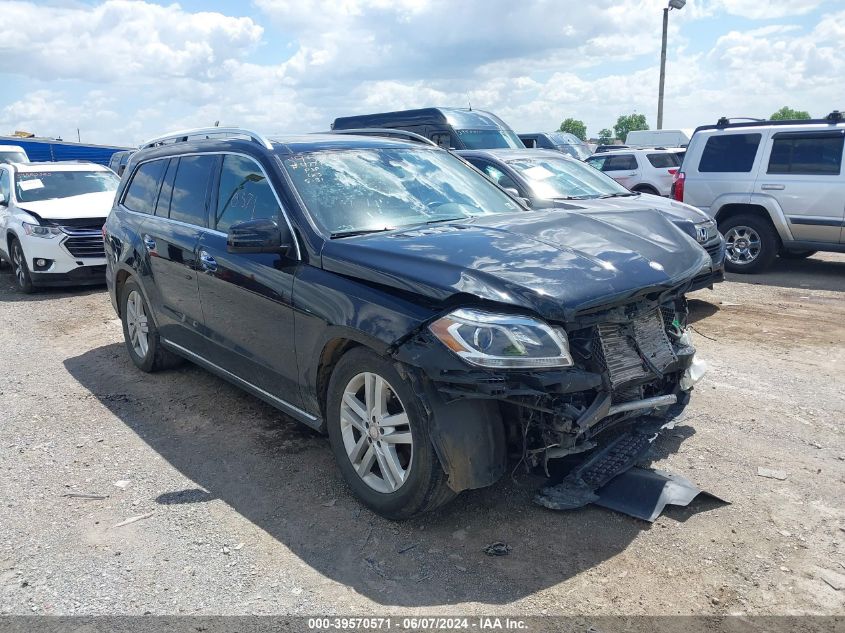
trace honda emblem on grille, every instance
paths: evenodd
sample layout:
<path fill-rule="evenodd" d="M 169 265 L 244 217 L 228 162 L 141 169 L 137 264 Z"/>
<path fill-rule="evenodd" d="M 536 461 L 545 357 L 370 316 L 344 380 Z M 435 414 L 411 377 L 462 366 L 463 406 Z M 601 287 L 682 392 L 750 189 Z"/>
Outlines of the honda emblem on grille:
<path fill-rule="evenodd" d="M 697 227 L 697 240 L 699 243 L 703 243 L 707 241 L 708 233 L 707 227 Z"/>

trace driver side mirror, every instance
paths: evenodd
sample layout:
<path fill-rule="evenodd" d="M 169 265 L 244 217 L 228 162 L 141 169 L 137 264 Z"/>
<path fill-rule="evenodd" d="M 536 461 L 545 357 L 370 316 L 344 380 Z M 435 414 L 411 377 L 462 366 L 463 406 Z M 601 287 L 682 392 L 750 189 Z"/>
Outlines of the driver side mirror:
<path fill-rule="evenodd" d="M 522 197 L 517 189 L 512 187 L 504 187 L 504 190 L 513 197 L 519 200 L 526 206 L 530 208 L 532 205 L 530 199 L 525 197 Z"/>
<path fill-rule="evenodd" d="M 286 223 L 280 226 L 274 219 L 256 219 L 233 224 L 229 229 L 227 237 L 227 252 L 232 253 L 264 253 L 285 254 L 293 245 L 293 237 Z"/>

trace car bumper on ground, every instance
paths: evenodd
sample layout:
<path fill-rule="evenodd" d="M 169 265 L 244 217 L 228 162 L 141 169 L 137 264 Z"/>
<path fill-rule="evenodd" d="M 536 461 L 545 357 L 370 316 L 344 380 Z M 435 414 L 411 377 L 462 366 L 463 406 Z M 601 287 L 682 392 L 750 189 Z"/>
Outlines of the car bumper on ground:
<path fill-rule="evenodd" d="M 58 273 L 46 272 L 48 273 L 31 272 L 30 275 L 33 285 L 46 287 L 61 286 L 94 285 L 102 285 L 106 283 L 105 270 L 106 272 L 105 263 L 101 264 L 87 265 L 77 267 L 67 272 Z"/>

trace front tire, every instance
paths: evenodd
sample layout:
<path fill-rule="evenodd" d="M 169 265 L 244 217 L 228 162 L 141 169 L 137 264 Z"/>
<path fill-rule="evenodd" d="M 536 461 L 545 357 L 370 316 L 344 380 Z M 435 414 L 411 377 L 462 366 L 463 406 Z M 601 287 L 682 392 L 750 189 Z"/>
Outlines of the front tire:
<path fill-rule="evenodd" d="M 357 347 L 345 354 L 334 369 L 329 383 L 326 406 L 327 430 L 335 457 L 344 479 L 363 503 L 375 512 L 389 519 L 406 519 L 434 509 L 452 499 L 456 494 L 446 485 L 446 476 L 434 451 L 422 407 L 417 396 L 389 360 L 364 347 Z"/>
<path fill-rule="evenodd" d="M 162 347 L 156 325 L 150 315 L 150 310 L 137 282 L 130 279 L 123 286 L 120 303 L 124 337 L 129 356 L 138 368 L 146 372 L 152 372 L 175 366 L 181 362 L 181 358 Z"/>
<path fill-rule="evenodd" d="M 30 294 L 34 292 L 34 287 L 27 264 L 25 255 L 21 245 L 17 239 L 13 239 L 11 246 L 12 269 L 17 289 L 24 294 Z"/>
<path fill-rule="evenodd" d="M 719 230 L 725 236 L 726 248 L 725 267 L 729 272 L 742 273 L 758 273 L 764 271 L 774 262 L 779 250 L 779 240 L 774 228 L 768 220 L 754 215 L 736 215 L 719 224 Z"/>

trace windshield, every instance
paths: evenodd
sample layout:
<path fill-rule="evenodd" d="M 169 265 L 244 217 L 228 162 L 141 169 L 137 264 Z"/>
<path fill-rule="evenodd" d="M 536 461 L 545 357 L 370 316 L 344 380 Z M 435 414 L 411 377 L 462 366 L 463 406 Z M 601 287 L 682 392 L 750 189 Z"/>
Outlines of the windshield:
<path fill-rule="evenodd" d="M 528 182 L 537 197 L 546 199 L 569 198 L 579 198 L 583 199 L 617 195 L 631 195 L 631 192 L 609 177 L 584 163 L 564 159 L 546 158 L 528 158 L 511 161 L 508 164 L 519 172 Z"/>
<path fill-rule="evenodd" d="M 43 171 L 41 172 L 19 172 L 15 179 L 17 200 L 21 202 L 34 202 L 100 192 L 114 192 L 117 188 L 120 179 L 111 171 Z"/>
<path fill-rule="evenodd" d="M 13 151 L 0 151 L 0 163 L 24 163 L 28 162 L 28 158 L 23 152 Z"/>
<path fill-rule="evenodd" d="M 525 146 L 515 133 L 510 130 L 492 129 L 455 129 L 457 135 L 467 149 L 487 149 L 502 148 L 523 149 Z"/>
<path fill-rule="evenodd" d="M 336 237 L 346 233 L 375 231 L 496 213 L 519 211 L 521 207 L 481 175 L 448 153 L 434 150 L 382 148 L 316 152 L 287 158 L 284 164 L 311 217 L 321 230 Z"/>

